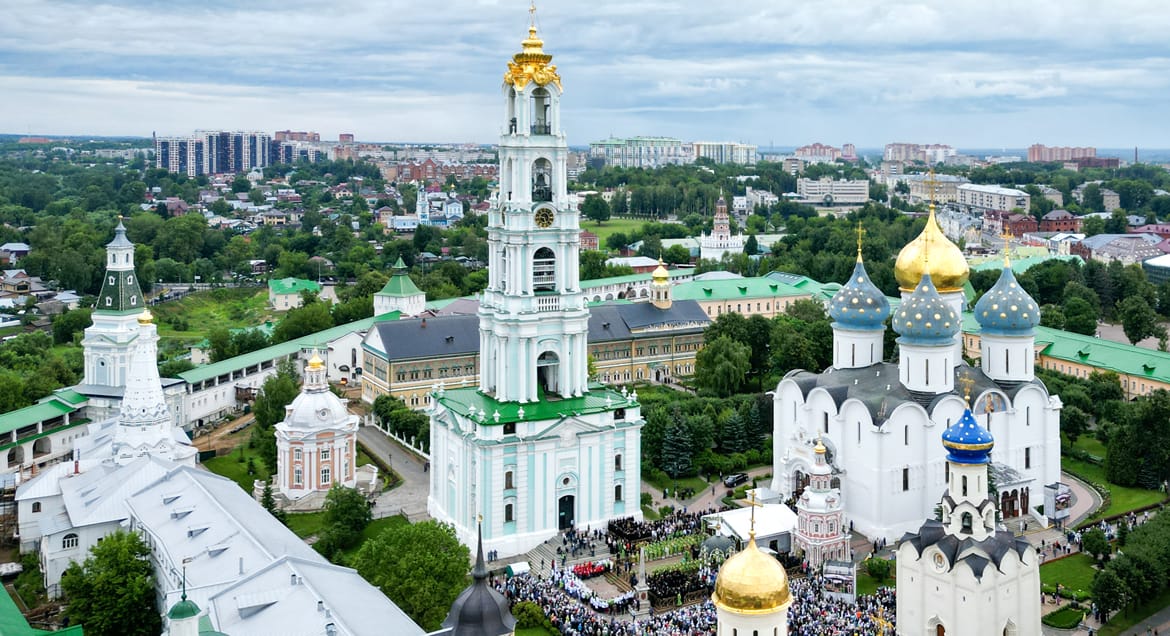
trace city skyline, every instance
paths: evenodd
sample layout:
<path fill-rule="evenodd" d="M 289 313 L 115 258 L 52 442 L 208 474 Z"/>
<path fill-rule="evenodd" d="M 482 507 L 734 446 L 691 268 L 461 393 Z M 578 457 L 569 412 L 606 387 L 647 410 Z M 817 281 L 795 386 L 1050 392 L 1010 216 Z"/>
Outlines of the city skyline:
<path fill-rule="evenodd" d="M 547 1 L 538 6 L 537 25 L 565 80 L 569 143 L 579 146 L 612 135 L 666 135 L 692 140 L 729 140 L 768 146 L 820 142 L 876 147 L 891 141 L 942 142 L 961 147 L 1023 147 L 1029 144 L 1170 147 L 1170 130 L 1157 116 L 1170 81 L 1161 71 L 1170 57 L 1162 38 L 1170 19 L 1157 3 L 1134 0 L 1106 5 L 1088 2 L 851 2 L 841 1 L 779 7 L 769 2 L 743 2 L 731 12 L 708 4 L 671 2 L 573 4 Z M 359 140 L 494 142 L 502 125 L 496 100 L 506 57 L 517 51 L 527 25 L 527 2 L 456 0 L 438 14 L 410 1 L 371 6 L 350 2 L 251 3 L 246 9 L 224 0 L 195 7 L 128 1 L 103 4 L 15 0 L 0 31 L 0 117 L 9 133 L 116 135 L 182 134 L 194 128 L 319 130 L 326 138 L 353 131 Z"/>

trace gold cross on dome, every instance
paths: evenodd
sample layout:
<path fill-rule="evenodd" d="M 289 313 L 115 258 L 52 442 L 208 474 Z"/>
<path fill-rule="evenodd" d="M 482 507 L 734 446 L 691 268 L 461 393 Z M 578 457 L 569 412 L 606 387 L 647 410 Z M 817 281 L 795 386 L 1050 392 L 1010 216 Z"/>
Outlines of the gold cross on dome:
<path fill-rule="evenodd" d="M 1010 244 L 1013 237 L 1010 227 L 1009 228 L 1005 223 L 1003 231 L 1000 237 L 1003 241 L 1003 261 L 1005 267 L 1010 267 Z"/>
<path fill-rule="evenodd" d="M 530 16 L 530 20 L 531 26 L 535 26 L 535 19 L 536 9 L 535 0 L 532 0 L 529 10 Z"/>
<path fill-rule="evenodd" d="M 971 375 L 967 374 L 961 377 L 959 381 L 962 386 L 963 386 L 965 399 L 969 408 L 971 405 L 971 389 L 975 381 Z"/>
<path fill-rule="evenodd" d="M 929 202 L 932 209 L 935 204 L 935 199 L 938 182 L 935 177 L 935 173 L 933 168 L 931 168 L 928 173 L 928 179 L 923 183 L 928 187 L 929 197 Z"/>
<path fill-rule="evenodd" d="M 864 228 L 860 219 L 859 218 L 856 231 L 857 237 L 857 254 L 859 260 L 862 254 L 862 250 L 863 238 L 867 232 Z"/>
<path fill-rule="evenodd" d="M 748 493 L 748 504 L 751 508 L 750 525 L 750 536 L 754 541 L 755 535 L 755 509 L 758 507 L 763 507 L 762 503 L 756 501 L 754 489 Z"/>

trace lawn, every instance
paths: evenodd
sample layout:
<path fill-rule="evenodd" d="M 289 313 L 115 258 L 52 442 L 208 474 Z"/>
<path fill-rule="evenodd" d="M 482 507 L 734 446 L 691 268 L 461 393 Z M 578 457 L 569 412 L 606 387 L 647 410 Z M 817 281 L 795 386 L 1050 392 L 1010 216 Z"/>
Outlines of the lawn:
<path fill-rule="evenodd" d="M 515 630 L 515 636 L 553 636 L 555 635 L 542 627 L 532 627 L 530 628 L 519 628 Z"/>
<path fill-rule="evenodd" d="M 1073 591 L 1088 593 L 1096 570 L 1092 567 L 1093 559 L 1088 555 L 1080 553 L 1067 557 L 1042 564 L 1040 568 L 1041 584 L 1054 586 L 1058 583 Z"/>
<path fill-rule="evenodd" d="M 875 594 L 879 587 L 895 587 L 896 579 L 892 570 L 890 577 L 885 581 L 880 583 L 866 572 L 863 567 L 859 566 L 857 572 L 856 581 L 857 595 L 871 595 Z"/>
<path fill-rule="evenodd" d="M 582 230 L 587 230 L 599 236 L 600 247 L 604 248 L 606 240 L 610 235 L 620 232 L 628 234 L 632 231 L 641 229 L 642 225 L 648 222 L 648 219 L 619 218 L 612 218 L 601 224 L 582 218 L 580 222 L 580 226 Z"/>
<path fill-rule="evenodd" d="M 671 489 L 672 495 L 676 488 L 692 488 L 696 491 L 696 495 L 701 493 L 706 489 L 710 487 L 710 483 L 699 477 L 687 477 L 675 479 L 667 478 L 666 482 L 660 481 L 653 481 L 643 476 L 643 482 L 653 487 L 656 491 L 655 496 L 660 496 L 663 490 L 667 488 Z"/>
<path fill-rule="evenodd" d="M 178 300 L 162 303 L 151 308 L 156 317 L 160 337 L 199 340 L 205 338 L 211 329 L 218 327 L 237 328 L 257 326 L 272 318 L 274 314 L 267 306 L 268 300 L 266 288 L 247 287 L 243 288 L 222 288 L 192 293 Z M 185 321 L 188 328 L 183 331 L 176 331 L 171 321 L 180 317 Z"/>
<path fill-rule="evenodd" d="M 257 479 L 267 479 L 269 474 L 263 461 L 255 451 L 248 448 L 246 442 L 239 445 L 228 454 L 206 460 L 203 465 L 212 472 L 236 481 L 247 493 L 251 494 L 253 490 L 253 481 Z M 250 465 L 252 472 L 248 473 Z"/>
<path fill-rule="evenodd" d="M 1095 518 L 1112 516 L 1161 502 L 1166 496 L 1158 491 L 1120 486 L 1111 483 L 1106 479 L 1104 467 L 1070 457 L 1064 456 L 1061 460 L 1064 469 L 1082 478 L 1108 487 L 1111 494 L 1110 506 L 1090 517 Z"/>
<path fill-rule="evenodd" d="M 1092 435 L 1087 434 L 1079 436 L 1076 442 L 1072 444 L 1073 448 L 1087 452 L 1092 455 L 1100 458 L 1104 460 L 1106 453 L 1106 449 L 1103 443 Z"/>
<path fill-rule="evenodd" d="M 322 531 L 324 524 L 324 512 L 301 513 L 289 513 L 286 515 L 287 519 L 287 526 L 299 537 L 303 539 L 312 536 L 317 535 Z"/>

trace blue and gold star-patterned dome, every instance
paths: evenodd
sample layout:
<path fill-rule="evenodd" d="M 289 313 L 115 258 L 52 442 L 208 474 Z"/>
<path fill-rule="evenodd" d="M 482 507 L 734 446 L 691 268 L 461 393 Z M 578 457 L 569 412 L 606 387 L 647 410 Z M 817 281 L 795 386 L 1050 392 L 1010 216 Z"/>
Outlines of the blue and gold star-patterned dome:
<path fill-rule="evenodd" d="M 834 321 L 833 326 L 837 328 L 870 331 L 884 330 L 884 322 L 891 312 L 888 300 L 871 281 L 859 256 L 849 280 L 834 295 L 829 302 L 828 313 Z"/>
<path fill-rule="evenodd" d="M 974 307 L 975 317 L 985 335 L 1030 335 L 1041 320 L 1036 302 L 1018 283 L 1010 266 L 1005 266 L 1000 277 L 994 286 L 983 295 Z"/>
<path fill-rule="evenodd" d="M 953 343 L 953 339 L 960 329 L 959 319 L 952 308 L 942 299 L 932 281 L 930 274 L 925 274 L 911 294 L 905 298 L 896 312 L 892 321 L 894 329 L 900 336 L 897 341 L 899 344 L 922 345 L 945 345 Z"/>
<path fill-rule="evenodd" d="M 945 430 L 942 435 L 943 446 L 948 450 L 948 461 L 964 464 L 984 464 L 989 463 L 989 456 L 994 444 L 994 440 L 990 432 L 980 425 L 975 419 L 969 409 L 965 409 L 963 416 L 954 424 Z"/>

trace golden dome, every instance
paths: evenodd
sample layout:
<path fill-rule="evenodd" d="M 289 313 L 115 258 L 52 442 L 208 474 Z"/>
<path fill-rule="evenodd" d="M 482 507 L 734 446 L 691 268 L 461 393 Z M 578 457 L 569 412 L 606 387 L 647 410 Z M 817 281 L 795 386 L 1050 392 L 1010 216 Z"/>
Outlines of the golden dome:
<path fill-rule="evenodd" d="M 558 89 L 563 90 L 560 77 L 557 71 L 557 67 L 551 63 L 553 55 L 543 52 L 543 40 L 538 37 L 535 24 L 530 24 L 528 37 L 522 41 L 522 51 L 514 55 L 512 60 L 508 62 L 508 69 L 504 77 L 504 84 L 513 86 L 517 91 L 521 91 L 530 81 L 539 86 L 555 84 Z"/>
<path fill-rule="evenodd" d="M 659 264 L 652 274 L 652 278 L 654 282 L 661 283 L 668 282 L 669 278 L 668 270 L 664 266 L 663 260 L 659 259 Z"/>
<path fill-rule="evenodd" d="M 308 361 L 307 368 L 313 370 L 319 370 L 324 368 L 323 361 L 315 350 L 314 353 L 310 360 Z"/>
<path fill-rule="evenodd" d="M 895 265 L 895 276 L 902 291 L 908 292 L 915 289 L 925 274 L 929 273 L 934 284 L 940 293 L 960 291 L 969 278 L 969 266 L 960 249 L 945 236 L 938 225 L 932 203 L 926 225 L 920 235 L 903 247 L 898 256 Z"/>
<path fill-rule="evenodd" d="M 817 454 L 826 454 L 827 450 L 819 436 L 818 437 L 816 444 L 813 451 Z"/>
<path fill-rule="evenodd" d="M 718 572 L 712 600 L 717 607 L 729 612 L 740 614 L 765 614 L 784 610 L 791 602 L 788 580 L 785 569 L 776 559 L 760 551 L 757 546 L 753 535 L 747 547 L 726 560 Z"/>
<path fill-rule="evenodd" d="M 141 325 L 152 324 L 153 316 L 149 309 L 144 309 L 143 313 L 138 317 L 137 322 Z"/>

